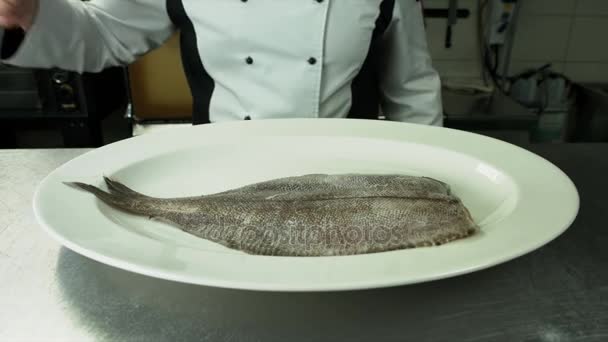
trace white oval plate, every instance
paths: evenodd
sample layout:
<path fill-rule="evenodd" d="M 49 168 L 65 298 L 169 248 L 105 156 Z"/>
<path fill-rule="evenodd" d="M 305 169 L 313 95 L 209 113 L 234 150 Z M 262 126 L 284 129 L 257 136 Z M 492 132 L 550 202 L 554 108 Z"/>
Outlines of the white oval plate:
<path fill-rule="evenodd" d="M 525 150 L 497 140 L 456 130 L 392 122 L 334 119 L 285 119 L 225 123 L 178 128 L 127 139 L 89 152 L 65 164 L 47 176 L 39 186 L 34 199 L 34 210 L 41 225 L 55 238 L 72 250 L 109 265 L 155 277 L 189 283 L 240 289 L 282 291 L 319 291 L 373 288 L 415 283 L 454 276 L 486 268 L 512 259 L 539 248 L 558 236 L 570 226 L 578 212 L 579 200 L 576 188 L 567 176 L 551 163 Z M 273 257 L 248 255 L 190 235 L 168 225 L 117 211 L 100 202 L 90 194 L 65 185 L 64 181 L 82 181 L 102 187 L 102 175 L 111 176 L 139 191 L 156 197 L 181 197 L 213 193 L 264 180 L 309 173 L 395 173 L 433 177 L 448 183 L 469 209 L 482 231 L 476 236 L 439 246 L 351 256 L 327 257 Z"/>

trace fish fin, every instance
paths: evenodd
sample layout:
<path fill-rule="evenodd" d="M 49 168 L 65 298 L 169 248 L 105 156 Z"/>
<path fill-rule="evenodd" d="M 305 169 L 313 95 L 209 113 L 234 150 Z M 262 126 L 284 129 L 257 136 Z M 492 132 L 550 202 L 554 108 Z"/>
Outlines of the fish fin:
<path fill-rule="evenodd" d="M 423 177 L 425 176 L 421 177 L 424 179 L 428 179 L 429 180 L 434 181 L 441 184 L 446 190 L 446 193 L 449 195 L 453 194 L 452 193 L 451 186 L 448 184 L 442 181 L 438 180 L 434 178 L 428 177 Z"/>
<path fill-rule="evenodd" d="M 80 182 L 63 182 L 64 184 L 72 187 L 90 192 L 97 195 L 100 194 L 105 194 L 110 195 L 110 194 L 92 185 L 87 184 Z"/>
<path fill-rule="evenodd" d="M 64 182 L 64 184 L 89 192 L 93 194 L 105 202 L 110 204 L 114 204 L 120 202 L 119 197 L 113 194 L 107 192 L 95 186 L 79 182 Z"/>
<path fill-rule="evenodd" d="M 143 200 L 147 198 L 107 192 L 95 186 L 79 182 L 64 182 L 64 184 L 92 193 L 100 200 L 107 204 L 135 214 L 148 214 L 147 206 L 145 205 L 148 201 Z"/>
<path fill-rule="evenodd" d="M 150 197 L 133 190 L 125 185 L 109 177 L 104 176 L 103 178 L 111 193 L 114 193 L 128 196 L 145 197 Z"/>

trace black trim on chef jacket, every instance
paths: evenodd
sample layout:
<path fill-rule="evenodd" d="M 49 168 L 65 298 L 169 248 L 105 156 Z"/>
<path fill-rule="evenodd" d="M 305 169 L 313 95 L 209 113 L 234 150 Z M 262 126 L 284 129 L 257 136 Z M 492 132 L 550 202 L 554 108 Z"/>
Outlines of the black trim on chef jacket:
<path fill-rule="evenodd" d="M 193 99 L 192 120 L 194 125 L 210 123 L 209 112 L 211 97 L 215 87 L 215 83 L 204 67 L 200 57 L 194 27 L 183 6 L 182 0 L 167 0 L 166 4 L 168 15 L 175 26 L 180 29 L 180 47 L 182 58 L 183 67 L 190 87 Z"/>
<path fill-rule="evenodd" d="M 194 27 L 185 10 L 181 0 L 166 0 L 168 14 L 173 23 L 181 32 L 180 42 L 181 46 L 182 61 L 193 98 L 193 125 L 209 123 L 209 108 L 212 94 L 216 84 L 205 69 L 200 57 Z M 383 0 L 380 6 L 380 13 L 377 19 L 367 56 L 358 75 L 354 79 L 351 86 L 352 94 L 352 105 L 348 115 L 349 118 L 356 118 L 377 119 L 380 100 L 378 69 L 381 55 L 380 43 L 384 34 L 392 20 L 396 0 Z"/>
<path fill-rule="evenodd" d="M 24 39 L 25 35 L 25 31 L 20 28 L 15 28 L 13 29 L 6 29 L 4 32 L 4 36 L 2 42 L 0 42 L 1 49 L 0 52 L 0 58 L 7 59 L 11 57 L 18 49 L 18 48 Z"/>
<path fill-rule="evenodd" d="M 351 85 L 352 97 L 352 105 L 347 118 L 364 119 L 378 119 L 378 114 L 381 94 L 380 89 L 379 70 L 382 52 L 381 45 L 382 37 L 392 21 L 395 4 L 395 0 L 383 0 L 380 7 L 380 13 L 377 19 L 368 54 L 358 75 L 356 76 Z"/>

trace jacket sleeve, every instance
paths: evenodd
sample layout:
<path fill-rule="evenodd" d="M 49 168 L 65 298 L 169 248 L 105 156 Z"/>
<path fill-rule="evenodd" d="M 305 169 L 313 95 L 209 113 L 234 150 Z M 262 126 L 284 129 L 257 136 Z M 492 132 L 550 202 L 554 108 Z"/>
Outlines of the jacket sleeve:
<path fill-rule="evenodd" d="M 48 68 L 55 67 L 78 72 L 96 72 L 111 66 L 124 65 L 131 63 L 138 57 L 159 46 L 170 37 L 174 29 L 165 7 L 166 0 L 95 0 L 84 2 L 77 0 L 40 0 L 39 9 L 32 26 L 26 33 L 16 28 L 4 31 L 0 47 L 0 60 L 4 63 L 24 67 Z"/>
<path fill-rule="evenodd" d="M 443 126 L 443 112 L 441 94 L 441 83 L 438 73 L 433 67 L 427 44 L 422 12 L 418 2 L 414 0 L 396 0 L 395 5 L 393 19 L 385 34 L 383 42 L 384 59 L 382 60 L 381 73 L 382 111 L 389 120 L 400 121 L 439 126 Z"/>

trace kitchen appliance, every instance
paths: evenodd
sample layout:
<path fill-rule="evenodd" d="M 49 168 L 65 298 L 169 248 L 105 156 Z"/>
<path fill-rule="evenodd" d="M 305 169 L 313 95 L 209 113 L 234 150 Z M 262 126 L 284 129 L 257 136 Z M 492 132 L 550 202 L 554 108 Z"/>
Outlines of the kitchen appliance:
<path fill-rule="evenodd" d="M 608 84 L 581 83 L 574 85 L 575 102 L 576 104 L 569 116 L 566 132 L 566 137 L 568 142 L 608 142 Z"/>
<path fill-rule="evenodd" d="M 15 136 L 19 130 L 41 126 L 61 130 L 65 146 L 71 147 L 80 146 L 98 146 L 102 144 L 100 125 L 102 119 L 110 113 L 126 106 L 127 101 L 125 80 L 123 68 L 110 68 L 98 73 L 79 73 L 58 69 L 31 69 L 0 64 L 0 122 L 4 143 L 0 142 L 0 147 L 16 147 Z"/>

